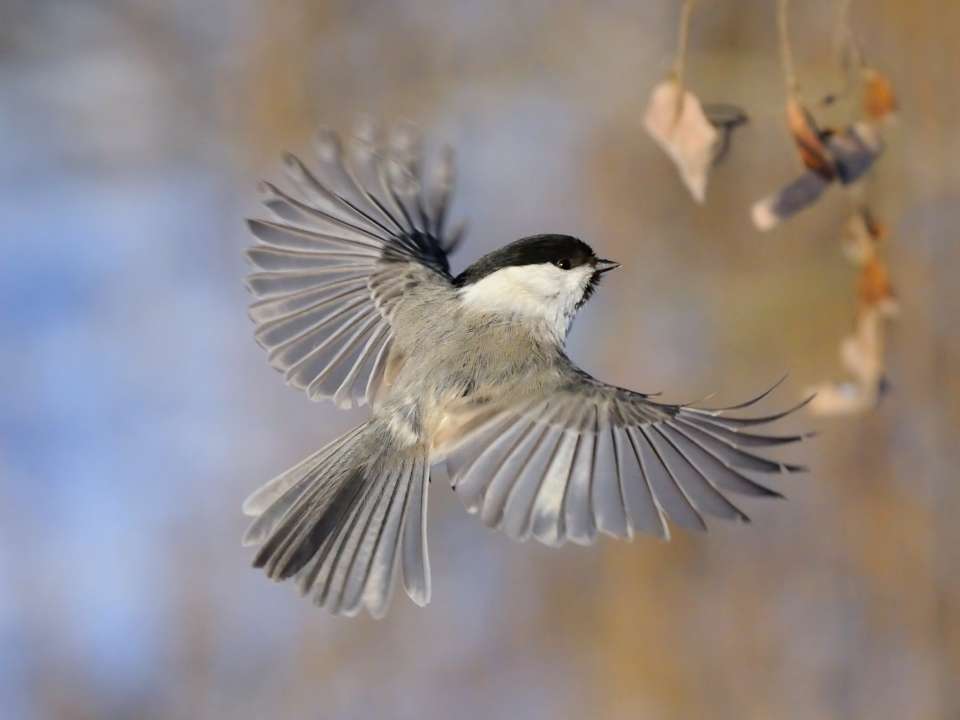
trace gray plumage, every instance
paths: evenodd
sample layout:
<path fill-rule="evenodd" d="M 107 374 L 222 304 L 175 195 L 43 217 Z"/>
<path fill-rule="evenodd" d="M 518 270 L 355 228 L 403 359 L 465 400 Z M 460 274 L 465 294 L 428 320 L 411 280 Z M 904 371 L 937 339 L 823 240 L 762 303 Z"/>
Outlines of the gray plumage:
<path fill-rule="evenodd" d="M 265 203 L 275 217 L 249 222 L 258 244 L 247 253 L 256 270 L 248 279 L 256 337 L 274 367 L 312 399 L 331 399 L 339 405 L 371 404 L 371 419 L 279 476 L 249 497 L 243 510 L 255 518 L 243 541 L 259 547 L 253 563 L 275 579 L 295 577 L 302 591 L 332 611 L 350 615 L 365 607 L 376 617 L 385 613 L 395 568 L 399 564 L 406 593 L 420 605 L 430 601 L 430 579 L 425 530 L 430 466 L 446 462 L 452 485 L 470 512 L 517 540 L 533 537 L 548 544 L 591 543 L 599 532 L 626 539 L 639 532 L 669 538 L 668 519 L 686 528 L 705 529 L 704 514 L 744 522 L 747 518 L 726 495 L 778 496 L 746 473 L 792 472 L 803 469 L 762 458 L 753 451 L 800 440 L 803 436 L 766 436 L 751 429 L 786 415 L 747 419 L 728 414 L 756 402 L 717 411 L 657 402 L 653 397 L 602 383 L 573 365 L 562 349 L 572 318 L 613 262 L 599 260 L 587 244 L 562 234 L 527 237 L 483 258 L 455 278 L 450 272 L 446 253 L 458 243 L 462 230 L 447 230 L 447 210 L 453 182 L 452 154 L 445 150 L 430 182 L 417 140 L 407 135 L 383 147 L 369 138 L 354 139 L 345 147 L 329 132 L 319 140 L 317 171 L 291 157 L 285 162 L 293 192 L 265 184 Z"/>

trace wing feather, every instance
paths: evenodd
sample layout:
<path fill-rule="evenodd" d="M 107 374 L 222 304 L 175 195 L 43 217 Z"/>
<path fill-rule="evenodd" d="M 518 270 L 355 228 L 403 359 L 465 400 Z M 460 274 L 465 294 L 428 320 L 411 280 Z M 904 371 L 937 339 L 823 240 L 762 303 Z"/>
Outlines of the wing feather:
<path fill-rule="evenodd" d="M 443 152 L 434 188 L 423 182 L 420 143 L 410 139 L 383 146 L 371 130 L 343 142 L 335 133 L 323 132 L 317 140 L 315 169 L 289 153 L 283 160 L 289 190 L 268 182 L 261 183 L 265 205 L 274 218 L 249 220 L 249 229 L 258 243 L 246 253 L 253 269 L 246 282 L 254 298 L 250 308 L 257 341 L 267 350 L 270 364 L 285 375 L 286 382 L 306 392 L 311 399 L 331 399 L 342 408 L 371 401 L 376 393 L 392 339 L 390 322 L 410 283 L 450 283 L 446 253 L 456 241 L 456 235 L 444 236 L 443 228 L 452 189 L 452 152 Z"/>
<path fill-rule="evenodd" d="M 547 410 L 544 432 L 539 436 L 535 447 L 524 465 L 507 497 L 503 527 L 508 536 L 521 541 L 526 540 L 532 532 L 534 507 L 546 473 L 550 467 L 563 439 L 562 424 L 562 407 L 555 405 Z M 553 419 L 560 419 L 560 423 L 549 422 Z"/>
<path fill-rule="evenodd" d="M 619 466 L 618 449 L 616 442 L 616 429 L 608 425 L 598 425 L 596 432 L 596 441 L 594 447 L 594 458 L 595 466 L 591 489 L 591 498 L 594 510 L 594 517 L 597 529 L 614 537 L 629 539 L 632 535 L 626 512 L 626 506 Z"/>
<path fill-rule="evenodd" d="M 669 539 L 669 529 L 665 519 L 663 507 L 655 494 L 644 470 L 642 459 L 635 441 L 627 428 L 619 428 L 617 432 L 619 456 L 626 507 L 633 531 L 651 534 L 664 539 Z"/>
<path fill-rule="evenodd" d="M 722 494 L 711 478 L 702 471 L 696 462 L 686 455 L 660 426 L 654 426 L 651 431 L 673 476 L 684 490 L 694 507 L 701 512 L 720 518 L 748 522 L 748 517 Z"/>
<path fill-rule="evenodd" d="M 584 410 L 582 423 L 587 423 L 577 437 L 574 457 L 569 467 L 569 474 L 566 493 L 564 499 L 564 525 L 568 539 L 575 543 L 585 545 L 592 543 L 596 537 L 597 527 L 594 513 L 592 486 L 596 470 L 596 440 L 598 433 L 598 407 L 586 405 Z"/>
<path fill-rule="evenodd" d="M 478 512 L 483 522 L 521 541 L 531 535 L 548 545 L 592 543 L 599 532 L 626 539 L 639 532 L 670 539 L 668 521 L 690 530 L 706 530 L 705 516 L 749 523 L 747 515 L 728 497 L 728 493 L 759 497 L 781 497 L 780 493 L 751 478 L 748 473 L 795 473 L 805 468 L 761 456 L 755 452 L 801 441 L 810 435 L 762 435 L 748 429 L 779 420 L 804 405 L 764 417 L 743 417 L 726 413 L 747 409 L 769 396 L 770 390 L 746 402 L 716 410 L 657 402 L 650 396 L 606 385 L 570 365 L 557 383 L 532 394 L 513 393 L 514 399 L 483 410 L 482 421 L 463 422 L 464 437 L 451 450 L 448 463 L 454 488 L 470 512 Z"/>
<path fill-rule="evenodd" d="M 670 467 L 666 463 L 660 451 L 651 438 L 652 432 L 651 428 L 643 426 L 627 428 L 628 434 L 634 439 L 642 462 L 644 473 L 648 480 L 652 491 L 662 509 L 675 523 L 688 530 L 706 530 L 706 525 L 702 516 L 692 502 L 689 496 L 677 480 Z"/>

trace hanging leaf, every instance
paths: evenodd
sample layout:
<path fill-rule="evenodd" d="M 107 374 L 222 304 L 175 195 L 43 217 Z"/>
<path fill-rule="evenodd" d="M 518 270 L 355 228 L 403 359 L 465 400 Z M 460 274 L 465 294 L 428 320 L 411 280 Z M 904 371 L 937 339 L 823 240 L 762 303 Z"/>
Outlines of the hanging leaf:
<path fill-rule="evenodd" d="M 845 369 L 853 375 L 862 385 L 873 387 L 882 375 L 882 349 L 880 345 L 880 315 L 876 310 L 868 309 L 859 315 L 855 333 L 844 340 L 841 346 L 841 358 Z"/>
<path fill-rule="evenodd" d="M 845 226 L 842 235 L 844 253 L 860 270 L 857 282 L 858 308 L 854 333 L 842 341 L 840 352 L 844 368 L 852 376 L 852 380 L 840 383 L 825 383 L 813 389 L 818 395 L 810 405 L 813 412 L 825 415 L 848 414 L 867 411 L 875 406 L 887 387 L 884 364 L 884 322 L 897 313 L 898 307 L 889 272 L 878 251 L 879 243 L 886 233 L 884 226 L 877 221 L 867 208 L 862 208 L 852 216 Z"/>
<path fill-rule="evenodd" d="M 791 96 L 787 104 L 787 123 L 801 159 L 807 171 L 779 191 L 755 203 L 750 212 L 755 226 L 763 232 L 771 229 L 783 221 L 815 203 L 831 183 L 835 180 L 844 185 L 852 184 L 865 175 L 882 152 L 882 142 L 876 130 L 867 123 L 857 123 L 837 132 L 819 128 L 810 112 Z"/>
<path fill-rule="evenodd" d="M 809 411 L 815 415 L 826 416 L 849 415 L 863 413 L 875 407 L 880 393 L 872 394 L 857 383 L 851 382 L 840 382 L 838 383 L 826 383 L 808 388 L 806 392 L 814 395 L 813 400 L 808 404 Z"/>
<path fill-rule="evenodd" d="M 813 170 L 808 170 L 779 191 L 755 203 L 751 210 L 751 216 L 756 228 L 762 231 L 770 230 L 781 222 L 813 204 L 832 182 Z"/>
<path fill-rule="evenodd" d="M 874 68 L 866 67 L 863 71 L 864 88 L 863 95 L 863 113 L 870 119 L 876 121 L 882 121 L 892 118 L 898 109 L 898 105 L 892 84 L 888 78 Z"/>
<path fill-rule="evenodd" d="M 857 284 L 857 295 L 861 312 L 872 309 L 878 310 L 883 317 L 890 317 L 896 314 L 898 306 L 896 296 L 891 283 L 889 270 L 885 262 L 881 259 L 878 249 L 879 243 L 886 234 L 886 228 L 874 218 L 868 209 L 863 208 L 852 216 L 845 226 L 842 236 L 844 253 L 849 260 L 860 268 Z"/>
<path fill-rule="evenodd" d="M 836 178 L 845 185 L 855 182 L 868 171 L 882 151 L 882 142 L 877 132 L 868 123 L 857 123 L 838 133 L 830 133 L 826 139 L 827 148 L 836 170 Z"/>
<path fill-rule="evenodd" d="M 881 311 L 875 307 L 862 310 L 859 314 L 854 333 L 842 341 L 840 353 L 843 365 L 854 379 L 838 383 L 824 383 L 810 390 L 817 394 L 809 406 L 813 413 L 823 415 L 853 414 L 866 411 L 875 407 L 885 387 L 883 354 L 883 319 Z"/>
<path fill-rule="evenodd" d="M 719 133 L 720 138 L 714 150 L 714 155 L 712 163 L 715 166 L 721 163 L 729 152 L 732 142 L 732 137 L 735 130 L 749 122 L 749 118 L 743 109 L 735 105 L 724 103 L 709 103 L 702 106 L 707 119 Z"/>
<path fill-rule="evenodd" d="M 885 228 L 875 220 L 867 208 L 862 208 L 852 215 L 845 225 L 841 235 L 841 240 L 844 253 L 848 260 L 856 266 L 862 266 L 876 255 L 878 242 L 887 234 Z"/>
<path fill-rule="evenodd" d="M 662 82 L 654 87 L 646 110 L 644 123 L 646 130 L 675 163 L 681 177 L 694 199 L 699 203 L 704 203 L 709 170 L 715 157 L 720 134 L 707 118 L 699 100 L 691 93 L 685 90 L 673 79 Z"/>
<path fill-rule="evenodd" d="M 821 131 L 810 113 L 794 96 L 788 98 L 786 108 L 787 124 L 804 166 L 827 180 L 833 179 L 835 172 L 832 159 L 827 147 L 824 143 L 824 136 L 829 134 Z"/>
<path fill-rule="evenodd" d="M 888 269 L 885 263 L 875 255 L 864 263 L 858 282 L 858 298 L 863 309 L 876 309 L 883 317 L 890 317 L 896 315 L 898 311 L 898 303 L 891 283 Z"/>

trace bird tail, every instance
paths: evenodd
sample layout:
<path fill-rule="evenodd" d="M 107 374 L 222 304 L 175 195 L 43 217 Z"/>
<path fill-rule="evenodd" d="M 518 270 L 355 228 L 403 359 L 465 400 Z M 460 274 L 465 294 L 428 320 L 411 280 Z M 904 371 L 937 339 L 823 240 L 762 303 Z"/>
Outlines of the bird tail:
<path fill-rule="evenodd" d="M 387 608 L 398 554 L 405 590 L 415 604 L 426 605 L 430 598 L 430 577 L 426 538 L 427 486 L 430 468 L 423 448 L 397 450 L 372 423 L 366 423 L 350 431 L 261 487 L 244 502 L 243 512 L 255 518 L 244 536 L 243 544 L 260 546 L 253 563 L 273 579 L 282 580 L 296 576 L 301 592 L 311 595 L 314 602 L 338 614 L 355 615 L 365 606 L 374 617 L 382 617 Z"/>

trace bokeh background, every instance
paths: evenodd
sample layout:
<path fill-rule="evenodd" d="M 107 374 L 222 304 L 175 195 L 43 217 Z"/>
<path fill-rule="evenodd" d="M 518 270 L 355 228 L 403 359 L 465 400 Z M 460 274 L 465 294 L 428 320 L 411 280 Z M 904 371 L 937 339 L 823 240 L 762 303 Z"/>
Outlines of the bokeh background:
<path fill-rule="evenodd" d="M 347 129 L 361 113 L 416 124 L 432 138 L 457 145 L 461 179 L 456 209 L 471 229 L 453 269 L 520 235 L 548 231 L 576 234 L 625 265 L 580 314 L 570 351 L 588 370 L 613 382 L 687 401 L 719 389 L 718 402 L 738 401 L 790 372 L 779 403 L 795 400 L 809 384 L 842 376 L 837 345 L 853 324 L 855 270 L 842 258 L 838 237 L 851 205 L 840 191 L 769 235 L 751 228 L 748 207 L 797 171 L 786 130 L 772 0 L 701 1 L 691 27 L 687 82 L 703 99 L 738 103 L 752 115 L 726 162 L 713 173 L 705 207 L 694 206 L 668 160 L 641 129 L 647 92 L 670 68 L 680 2 L 292 0 L 0 0 L 0 715 L 11 720 L 42 718 L 960 718 L 960 341 L 957 231 L 960 221 L 959 3 L 945 0 L 855 1 L 852 20 L 871 61 L 891 75 L 902 109 L 870 190 L 874 209 L 892 230 L 886 251 L 902 306 L 888 347 L 891 392 L 873 414 L 851 418 L 795 420 L 821 436 L 799 450 L 814 472 L 778 481 L 789 503 L 744 502 L 753 526 L 714 525 L 709 535 L 555 550 L 511 543 L 466 514 L 443 483 L 433 483 L 429 534 L 434 577 L 434 603 L 421 611 L 398 593 L 386 620 L 331 618 L 249 568 L 239 504 L 251 490 L 363 417 L 309 402 L 267 367 L 245 314 L 244 217 L 256 211 L 256 180 L 278 175 L 282 149 L 304 150 L 318 124 Z M 834 1 L 794 3 L 793 34 L 801 80 L 813 96 L 840 85 L 832 47 Z"/>

